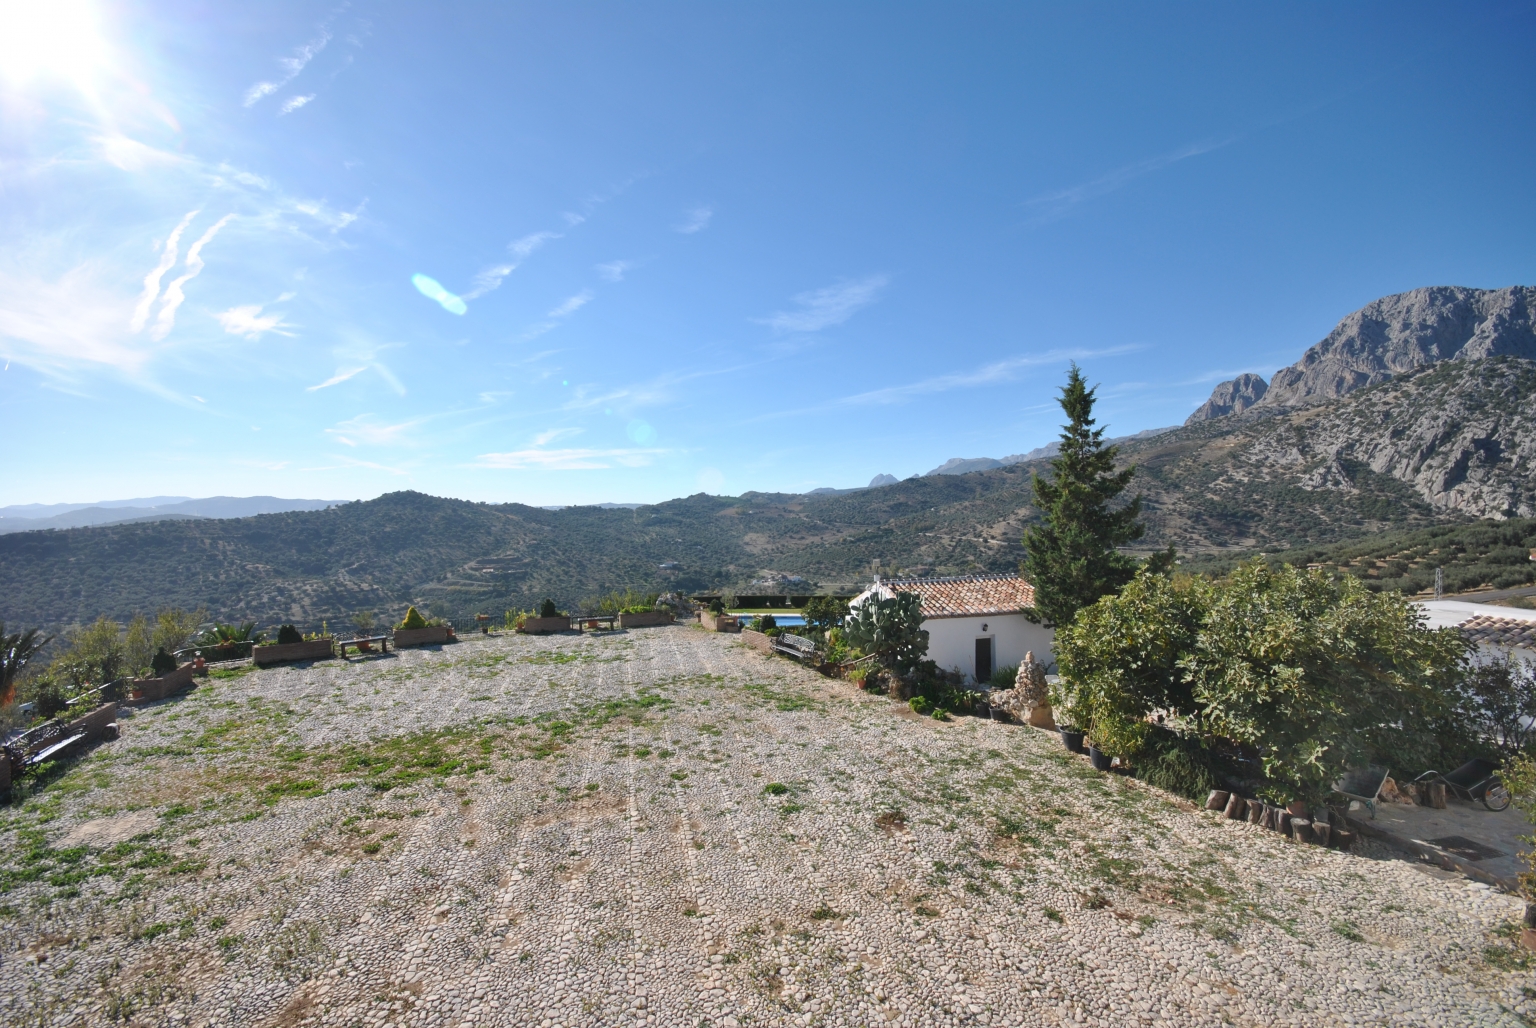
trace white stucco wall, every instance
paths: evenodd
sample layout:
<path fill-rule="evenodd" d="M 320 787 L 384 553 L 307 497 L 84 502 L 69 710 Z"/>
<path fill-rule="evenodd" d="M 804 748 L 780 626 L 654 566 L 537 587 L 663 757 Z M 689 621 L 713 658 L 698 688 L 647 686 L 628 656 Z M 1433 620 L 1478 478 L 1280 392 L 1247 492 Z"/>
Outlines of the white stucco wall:
<path fill-rule="evenodd" d="M 973 617 L 928 618 L 921 625 L 930 635 L 928 656 L 944 670 L 958 670 L 973 682 L 975 667 L 975 639 L 982 637 L 993 638 L 993 668 L 1020 664 L 1027 651 L 1033 651 L 1036 659 L 1048 665 L 1054 665 L 1053 630 L 1030 622 L 1021 614 L 1002 614 Z"/>

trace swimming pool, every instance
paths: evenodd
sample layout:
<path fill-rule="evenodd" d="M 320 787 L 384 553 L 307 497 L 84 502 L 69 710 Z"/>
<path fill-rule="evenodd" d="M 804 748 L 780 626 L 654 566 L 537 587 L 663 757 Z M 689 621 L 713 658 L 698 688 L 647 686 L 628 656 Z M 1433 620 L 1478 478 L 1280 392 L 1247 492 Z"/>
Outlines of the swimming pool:
<path fill-rule="evenodd" d="M 777 627 L 790 627 L 803 626 L 807 623 L 801 614 L 782 614 L 774 613 L 770 615 L 774 618 Z M 730 612 L 734 616 L 740 618 L 743 624 L 747 624 L 757 617 L 765 615 Z"/>

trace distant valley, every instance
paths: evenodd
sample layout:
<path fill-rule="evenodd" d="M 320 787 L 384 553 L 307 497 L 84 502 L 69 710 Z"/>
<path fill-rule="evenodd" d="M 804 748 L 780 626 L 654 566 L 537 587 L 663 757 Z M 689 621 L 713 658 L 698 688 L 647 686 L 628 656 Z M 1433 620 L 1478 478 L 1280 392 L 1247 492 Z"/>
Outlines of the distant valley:
<path fill-rule="evenodd" d="M 203 606 L 221 618 L 313 624 L 364 609 L 395 617 L 411 602 L 447 615 L 530 607 L 547 596 L 568 607 L 610 589 L 788 591 L 852 589 L 875 573 L 941 574 L 1014 570 L 1022 556 L 1021 531 L 1039 515 L 1030 504 L 1030 475 L 1048 470 L 1049 447 L 965 471 L 959 458 L 923 476 L 807 495 L 748 493 L 738 497 L 697 495 L 656 504 L 543 508 L 514 504 L 489 505 L 403 492 L 341 506 L 307 500 L 319 507 L 232 517 L 157 502 L 155 513 L 196 518 L 0 536 L 0 620 L 55 628 L 105 615 L 123 618 L 164 605 Z M 1211 559 L 1324 545 L 1383 532 L 1536 515 L 1536 343 L 1528 313 L 1532 289 L 1419 290 L 1369 304 L 1270 383 L 1235 380 L 1217 387 L 1210 403 L 1182 426 L 1137 434 L 1120 442 L 1120 460 L 1138 466 L 1133 488 L 1144 496 L 1147 549 L 1168 545 Z"/>
<path fill-rule="evenodd" d="M 260 514 L 323 509 L 345 501 L 289 499 L 268 496 L 222 497 L 197 499 L 182 497 L 159 497 L 90 503 L 29 504 L 0 507 L 0 534 L 28 531 L 138 523 L 162 520 L 247 517 Z"/>

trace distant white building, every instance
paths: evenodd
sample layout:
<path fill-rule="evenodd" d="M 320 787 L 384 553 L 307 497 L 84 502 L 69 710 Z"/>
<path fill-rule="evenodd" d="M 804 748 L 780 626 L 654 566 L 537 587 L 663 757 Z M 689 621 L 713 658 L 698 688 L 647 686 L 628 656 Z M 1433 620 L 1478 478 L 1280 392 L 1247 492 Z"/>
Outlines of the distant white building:
<path fill-rule="evenodd" d="M 1452 600 L 1433 600 L 1416 603 L 1427 615 L 1427 626 L 1431 628 L 1456 627 L 1475 644 L 1481 656 L 1491 656 L 1507 651 L 1528 661 L 1536 661 L 1536 610 L 1532 610 Z"/>
<path fill-rule="evenodd" d="M 1018 575 L 973 575 L 952 577 L 880 580 L 849 602 L 850 609 L 857 609 L 869 597 L 892 598 L 898 592 L 916 593 L 922 598 L 923 625 L 930 635 L 928 657 L 945 670 L 960 672 L 971 682 L 985 682 L 996 668 L 1020 664 L 1027 652 L 1033 651 L 1037 660 L 1054 666 L 1053 631 L 1028 620 L 1023 612 L 1034 605 L 1034 588 Z"/>

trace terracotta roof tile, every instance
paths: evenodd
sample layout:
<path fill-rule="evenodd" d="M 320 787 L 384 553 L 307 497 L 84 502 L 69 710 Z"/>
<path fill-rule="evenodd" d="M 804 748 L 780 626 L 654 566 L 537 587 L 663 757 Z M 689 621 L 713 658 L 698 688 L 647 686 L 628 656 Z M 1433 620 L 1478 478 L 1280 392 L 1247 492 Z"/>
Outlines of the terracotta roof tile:
<path fill-rule="evenodd" d="M 935 578 L 884 580 L 877 587 L 884 598 L 899 592 L 912 592 L 921 595 L 923 614 L 927 618 L 991 615 L 1018 612 L 1034 605 L 1034 587 L 1018 575 L 972 575 Z"/>
<path fill-rule="evenodd" d="M 1519 647 L 1536 651 L 1536 622 L 1527 620 L 1484 615 L 1474 615 L 1458 627 L 1472 642 L 1504 648 Z"/>

